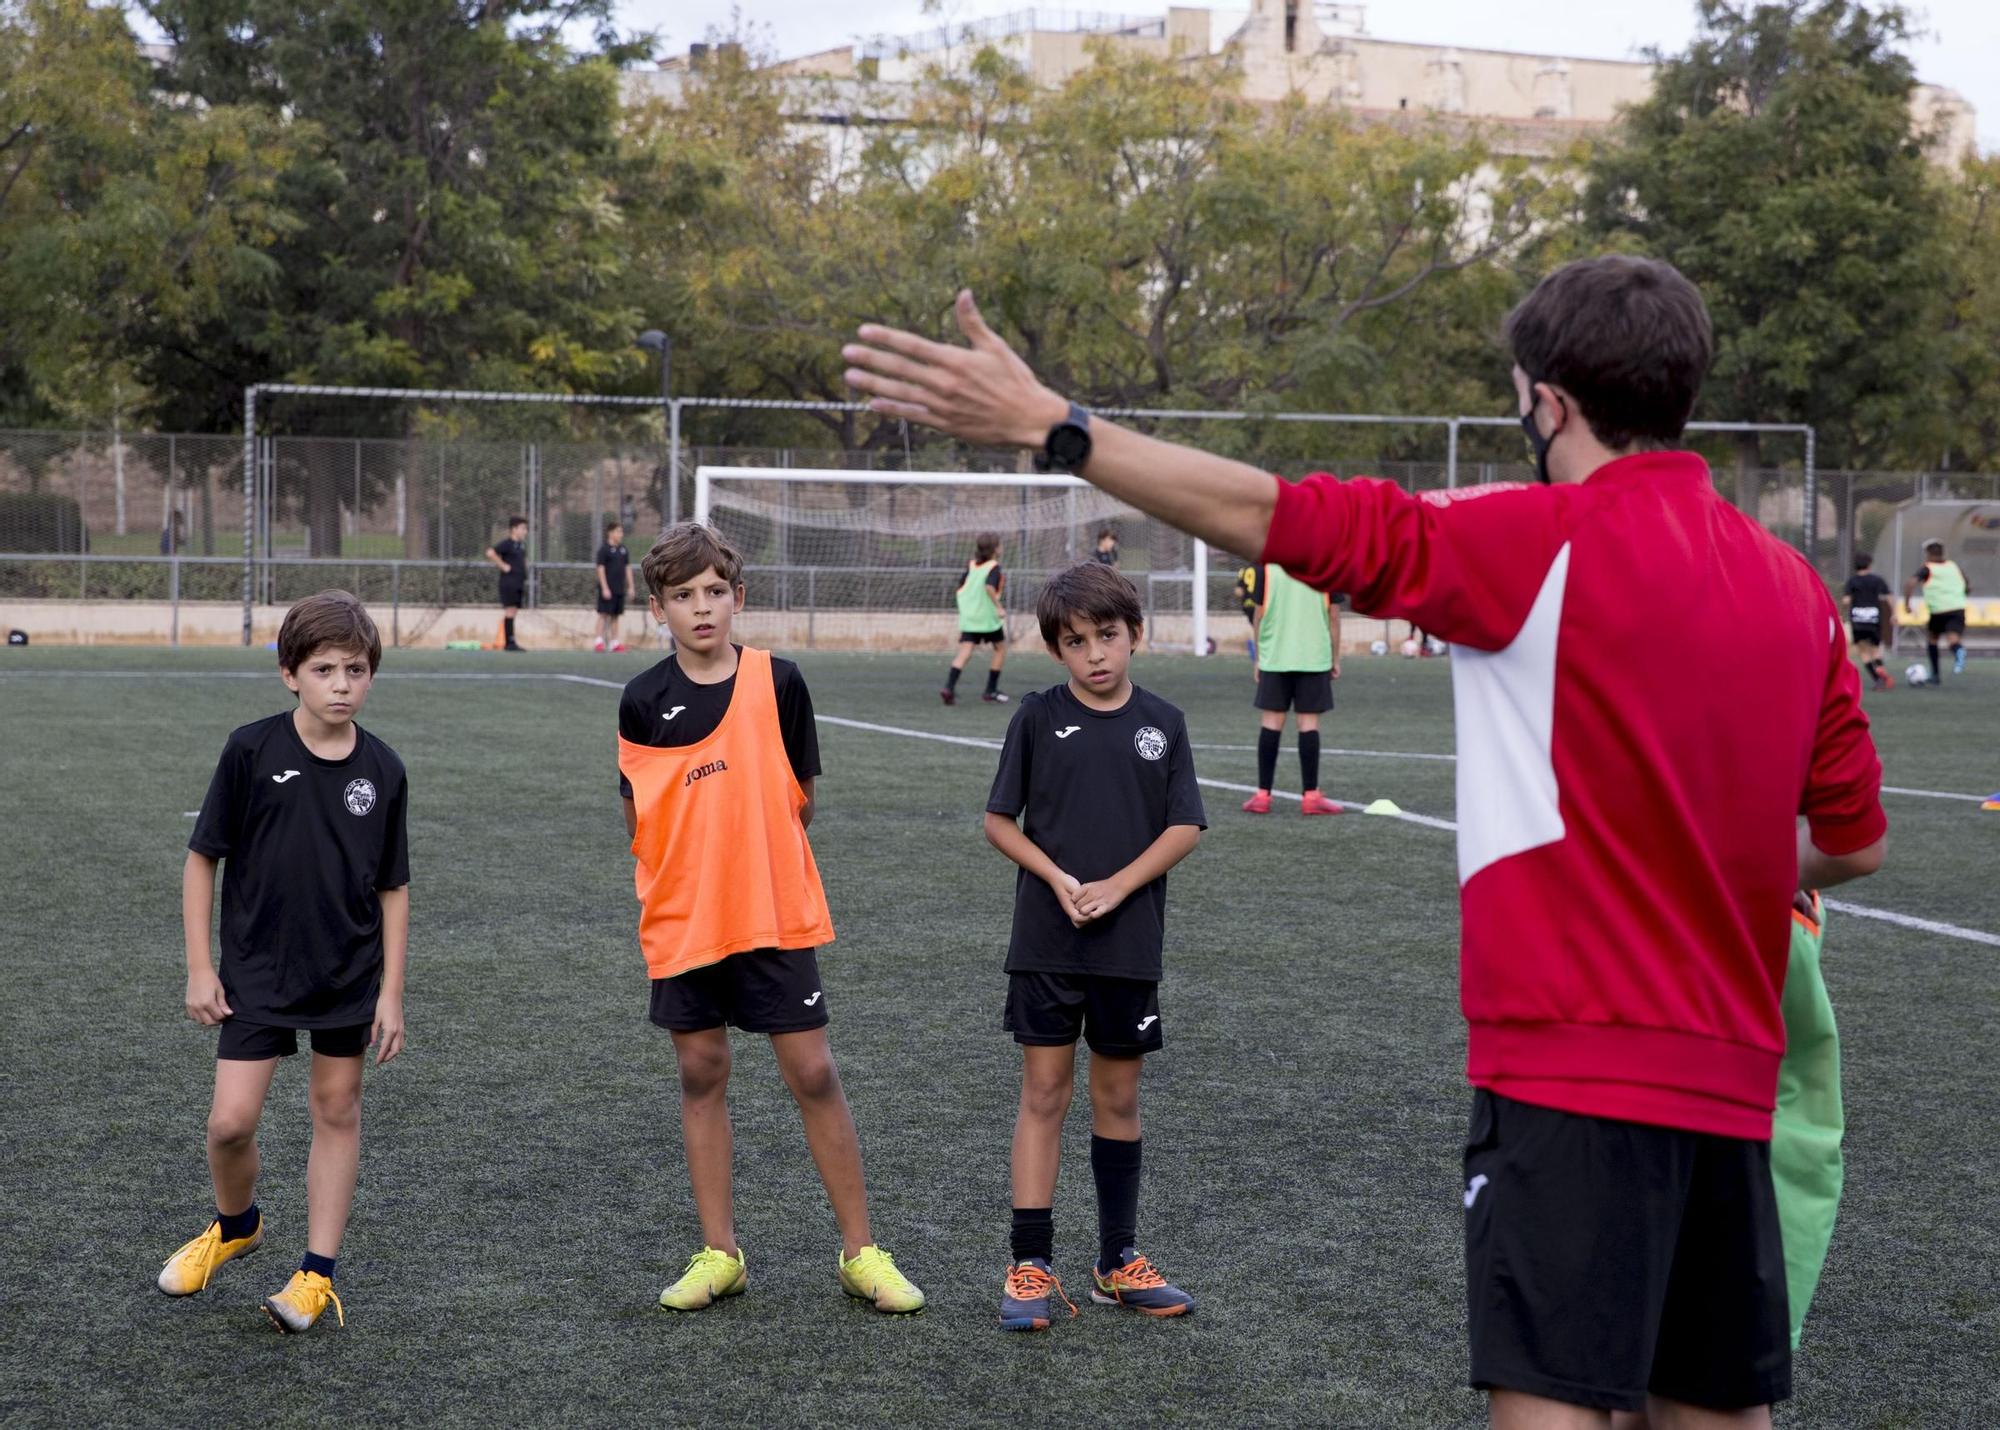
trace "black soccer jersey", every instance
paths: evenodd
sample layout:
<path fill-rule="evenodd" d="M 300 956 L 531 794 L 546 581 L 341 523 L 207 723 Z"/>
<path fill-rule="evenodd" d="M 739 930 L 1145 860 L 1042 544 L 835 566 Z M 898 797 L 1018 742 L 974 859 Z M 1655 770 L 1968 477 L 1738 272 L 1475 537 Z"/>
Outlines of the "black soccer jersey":
<path fill-rule="evenodd" d="M 1883 578 L 1871 571 L 1854 575 L 1846 582 L 1844 593 L 1851 601 L 1849 616 L 1851 624 L 1859 626 L 1880 625 L 1883 621 L 1882 609 L 1890 602 L 1891 588 Z"/>
<path fill-rule="evenodd" d="M 1110 876 L 1132 862 L 1171 825 L 1207 827 L 1183 715 L 1174 705 L 1135 686 L 1127 703 L 1116 711 L 1095 710 L 1078 699 L 1066 683 L 1024 696 L 1010 724 L 986 810 L 1010 817 L 1022 816 L 1023 832 L 1063 870 L 1084 883 Z M 1071 924 L 1046 882 L 1020 869 L 1006 971 L 1080 973 L 1155 980 L 1161 978 L 1166 882 L 1164 875 L 1127 899 L 1116 910 L 1078 929 Z"/>
<path fill-rule="evenodd" d="M 625 595 L 627 587 L 627 573 L 631 559 L 630 549 L 622 545 L 615 547 L 604 543 L 597 551 L 595 564 L 604 568 L 604 577 L 613 598 Z"/>
<path fill-rule="evenodd" d="M 620 735 L 635 744 L 665 747 L 689 746 L 717 730 L 729 707 L 736 682 L 734 675 L 716 684 L 698 684 L 684 675 L 675 656 L 670 656 L 627 682 L 621 697 L 619 716 Z M 814 712 L 809 692 L 796 663 L 773 656 L 772 675 L 785 748 L 795 777 L 802 783 L 821 774 Z M 621 772 L 618 783 L 622 797 L 632 797 L 631 785 Z"/>
<path fill-rule="evenodd" d="M 288 711 L 237 729 L 230 736 L 205 795 L 189 849 L 222 862 L 220 978 L 234 1017 L 250 1024 L 298 1028 L 338 1028 L 372 1020 L 383 961 L 380 891 L 408 884 L 407 783 L 403 764 L 390 747 L 357 726 L 353 752 L 341 760 L 324 760 L 307 750 Z"/>

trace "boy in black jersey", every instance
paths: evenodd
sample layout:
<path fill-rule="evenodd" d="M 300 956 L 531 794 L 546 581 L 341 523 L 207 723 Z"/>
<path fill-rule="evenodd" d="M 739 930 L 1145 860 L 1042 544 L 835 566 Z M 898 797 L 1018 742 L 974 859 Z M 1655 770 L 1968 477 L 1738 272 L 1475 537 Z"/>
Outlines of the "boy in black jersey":
<path fill-rule="evenodd" d="M 599 630 L 594 643 L 594 651 L 624 652 L 625 646 L 619 635 L 618 624 L 623 617 L 627 600 L 636 594 L 630 553 L 623 543 L 623 523 L 615 519 L 606 524 L 604 542 L 596 554 L 595 571 L 598 587 L 597 610 Z"/>
<path fill-rule="evenodd" d="M 1846 609 L 1855 654 L 1873 679 L 1873 688 L 1879 691 L 1891 688 L 1894 682 L 1887 672 L 1881 657 L 1882 626 L 1884 614 L 1891 607 L 1892 593 L 1889 583 L 1871 570 L 1872 558 L 1864 552 L 1855 556 L 1855 573 L 1845 585 L 1841 603 Z"/>
<path fill-rule="evenodd" d="M 526 542 L 529 525 L 526 517 L 512 516 L 508 525 L 508 536 L 487 549 L 484 557 L 499 569 L 498 600 L 503 612 L 503 649 L 513 652 L 523 649 L 516 640 L 515 622 L 525 597 L 528 566 Z"/>
<path fill-rule="evenodd" d="M 187 962 L 186 1012 L 196 1023 L 221 1027 L 207 1140 L 217 1211 L 208 1228 L 169 1257 L 157 1283 L 170 1296 L 201 1291 L 224 1262 L 258 1249 L 266 1230 L 253 1196 L 260 1163 L 255 1133 L 278 1060 L 297 1052 L 299 1029 L 311 1031 L 310 1102 L 314 1131 L 308 1167 L 308 1252 L 287 1286 L 262 1304 L 281 1332 L 308 1330 L 330 1301 L 341 1312 L 331 1281 L 356 1182 L 363 1055 L 373 1045 L 380 1065 L 397 1056 L 405 1041 L 402 1002 L 408 937 L 407 784 L 403 764 L 390 748 L 355 724 L 382 655 L 377 629 L 357 598 L 335 590 L 300 601 L 286 616 L 278 641 L 280 675 L 299 700 L 297 708 L 232 732 L 202 804 L 183 875 L 183 915 Z M 210 964 L 209 933 L 218 862 L 224 862 L 220 974 Z"/>
<path fill-rule="evenodd" d="M 1194 1299 L 1166 1281 L 1135 1248 L 1140 1167 L 1139 1082 L 1143 1055 L 1162 1046 L 1159 1001 L 1167 872 L 1195 848 L 1205 824 L 1184 718 L 1176 707 L 1130 683 L 1127 665 L 1143 624 L 1137 591 L 1113 568 L 1090 561 L 1061 572 L 1044 586 L 1036 611 L 1049 652 L 1070 672 L 1068 682 L 1027 696 L 1009 727 L 984 819 L 987 839 L 1018 865 L 1004 1025 L 1023 1049 L 1023 1082 L 1012 1153 L 1013 1229 L 1000 1324 L 1008 1330 L 1044 1330 L 1060 1286 L 1052 1271 L 1052 1202 L 1064 1119 L 1072 1096 L 1075 1044 L 1081 1035 L 1091 1049 L 1092 1163 L 1099 1201 L 1099 1241 L 1091 1297 L 1158 1317 L 1190 1311 Z"/>

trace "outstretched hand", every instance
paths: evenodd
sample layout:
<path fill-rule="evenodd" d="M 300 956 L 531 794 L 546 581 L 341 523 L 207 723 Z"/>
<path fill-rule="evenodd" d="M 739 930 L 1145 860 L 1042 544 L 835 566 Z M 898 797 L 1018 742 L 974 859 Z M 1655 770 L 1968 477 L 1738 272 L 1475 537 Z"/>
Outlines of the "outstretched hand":
<path fill-rule="evenodd" d="M 974 444 L 1039 448 L 1050 430 L 1067 416 L 1068 402 L 1040 383 L 1026 363 L 985 323 L 969 289 L 960 291 L 954 304 L 957 324 L 969 347 L 936 342 L 902 330 L 869 324 L 858 329 L 859 342 L 843 346 L 847 384 L 868 395 L 872 411 L 920 423 Z"/>

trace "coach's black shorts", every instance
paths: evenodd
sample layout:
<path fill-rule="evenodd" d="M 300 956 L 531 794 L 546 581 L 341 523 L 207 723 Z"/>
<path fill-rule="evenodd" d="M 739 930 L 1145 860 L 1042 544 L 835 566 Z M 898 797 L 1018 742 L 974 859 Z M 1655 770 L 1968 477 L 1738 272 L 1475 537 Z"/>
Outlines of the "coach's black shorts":
<path fill-rule="evenodd" d="M 701 1031 L 729 1024 L 748 1032 L 769 1034 L 803 1031 L 826 1026 L 830 1017 L 813 948 L 789 950 L 763 949 L 732 954 L 714 963 L 671 977 L 651 980 L 650 1021 L 671 1031 Z"/>
<path fill-rule="evenodd" d="M 503 607 L 518 607 L 525 604 L 525 581 L 510 583 L 505 581 L 498 586 L 498 602 Z"/>
<path fill-rule="evenodd" d="M 298 1029 L 250 1024 L 235 1017 L 222 1022 L 216 1057 L 220 1060 L 258 1061 L 291 1056 L 298 1052 Z M 333 1057 L 360 1057 L 368 1046 L 373 1028 L 372 1020 L 352 1026 L 310 1029 L 311 1048 L 315 1054 Z"/>
<path fill-rule="evenodd" d="M 1648 1393 L 1712 1409 L 1741 1409 L 1787 1399 L 1792 1387 L 1785 1265 L 1771 1174 L 1770 1144 L 1569 1113 L 1532 1105 L 1477 1089 L 1464 1159 L 1471 1382 L 1475 1388 L 1513 1390 L 1597 1409 L 1643 1410 Z"/>
<path fill-rule="evenodd" d="M 1267 711 L 1293 710 L 1299 713 L 1321 713 L 1332 709 L 1334 704 L 1331 672 L 1286 672 L 1260 671 L 1253 704 L 1256 709 Z"/>
<path fill-rule="evenodd" d="M 1882 644 L 1882 634 L 1880 625 L 1853 625 L 1850 627 L 1851 641 L 1855 644 Z"/>
<path fill-rule="evenodd" d="M 1157 982 L 1086 974 L 1012 972 L 1002 1024 L 1018 1044 L 1030 1046 L 1065 1046 L 1083 1039 L 1093 1051 L 1110 1056 L 1138 1056 L 1163 1047 Z"/>
<path fill-rule="evenodd" d="M 1930 614 L 1928 620 L 1928 630 L 1930 635 L 1935 636 L 1952 633 L 1963 634 L 1966 624 L 1965 611 L 1961 609 L 1948 612 Z"/>
<path fill-rule="evenodd" d="M 596 610 L 599 615 L 621 617 L 625 614 L 626 598 L 622 593 L 608 598 L 601 595 L 596 599 Z"/>
<path fill-rule="evenodd" d="M 960 630 L 958 639 L 962 643 L 977 644 L 990 643 L 999 646 L 1006 644 L 1006 634 L 1003 628 L 991 631 L 975 632 Z"/>

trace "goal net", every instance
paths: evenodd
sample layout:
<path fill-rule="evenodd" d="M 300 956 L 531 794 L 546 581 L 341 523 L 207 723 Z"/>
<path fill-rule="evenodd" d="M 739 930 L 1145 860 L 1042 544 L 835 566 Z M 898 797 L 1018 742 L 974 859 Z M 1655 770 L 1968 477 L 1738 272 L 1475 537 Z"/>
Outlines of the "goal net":
<path fill-rule="evenodd" d="M 1146 614 L 1148 644 L 1162 650 L 1209 652 L 1206 546 L 1068 475 L 850 470 L 704 466 L 695 473 L 694 516 L 713 525 L 745 558 L 748 593 L 742 626 L 756 641 L 780 647 L 936 651 L 949 646 L 958 628 L 954 595 L 982 534 L 1000 539 L 1009 640 L 1039 645 L 1033 610 L 1042 586 L 1057 570 L 1093 558 L 1106 531 L 1116 543 L 1118 568 L 1135 584 Z"/>

